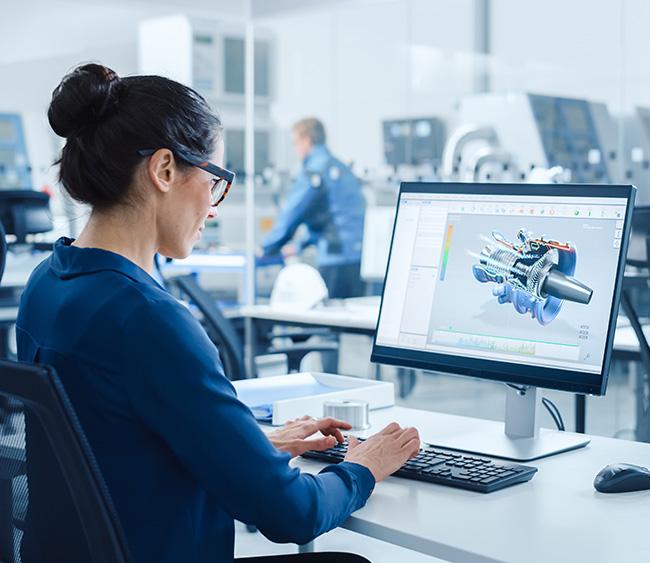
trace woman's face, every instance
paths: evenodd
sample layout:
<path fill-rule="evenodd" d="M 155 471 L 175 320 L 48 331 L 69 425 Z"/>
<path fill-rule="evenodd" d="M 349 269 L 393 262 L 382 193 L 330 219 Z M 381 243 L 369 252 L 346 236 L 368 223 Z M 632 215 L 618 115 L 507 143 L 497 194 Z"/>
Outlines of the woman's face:
<path fill-rule="evenodd" d="M 204 229 L 206 220 L 216 215 L 216 208 L 210 206 L 210 194 L 215 177 L 203 170 L 195 167 L 182 169 L 168 199 L 160 218 L 158 229 L 160 236 L 159 252 L 166 257 L 175 258 L 185 258 L 191 253 L 194 245 L 198 242 Z M 210 161 L 223 167 L 224 144 L 222 140 L 218 140 Z"/>

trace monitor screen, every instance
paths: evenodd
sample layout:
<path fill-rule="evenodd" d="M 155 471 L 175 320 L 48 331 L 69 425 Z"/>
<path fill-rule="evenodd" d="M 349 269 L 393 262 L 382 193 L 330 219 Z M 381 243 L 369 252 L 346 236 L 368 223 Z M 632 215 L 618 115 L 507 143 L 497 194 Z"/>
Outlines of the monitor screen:
<path fill-rule="evenodd" d="M 629 228 L 628 212 L 634 189 L 626 186 L 558 186 L 412 183 L 402 184 L 372 359 L 445 371 L 547 387 L 602 394 L 604 389 L 620 282 Z"/>

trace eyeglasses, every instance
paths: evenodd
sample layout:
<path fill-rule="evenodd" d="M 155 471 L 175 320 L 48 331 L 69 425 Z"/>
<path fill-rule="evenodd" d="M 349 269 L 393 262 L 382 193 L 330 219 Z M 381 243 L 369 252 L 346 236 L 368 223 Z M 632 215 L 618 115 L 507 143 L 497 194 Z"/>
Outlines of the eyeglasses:
<path fill-rule="evenodd" d="M 175 148 L 170 150 L 182 160 L 191 165 L 203 169 L 215 177 L 214 183 L 211 188 L 210 197 L 210 205 L 214 207 L 218 206 L 225 198 L 231 188 L 235 178 L 235 173 L 209 162 L 194 154 L 179 148 Z M 139 155 L 144 157 L 153 155 L 158 149 L 141 149 L 137 151 Z"/>

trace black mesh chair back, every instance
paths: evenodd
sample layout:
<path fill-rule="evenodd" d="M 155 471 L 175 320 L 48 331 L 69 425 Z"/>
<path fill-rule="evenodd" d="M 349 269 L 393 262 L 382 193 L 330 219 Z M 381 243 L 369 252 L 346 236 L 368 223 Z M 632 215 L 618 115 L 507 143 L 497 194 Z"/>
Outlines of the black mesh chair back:
<path fill-rule="evenodd" d="M 185 275 L 171 278 L 167 282 L 177 287 L 198 308 L 203 318 L 203 324 L 208 335 L 219 351 L 224 370 L 230 380 L 245 379 L 245 373 L 243 351 L 243 345 L 230 320 L 224 316 L 207 292 L 203 290 L 192 275 Z"/>
<path fill-rule="evenodd" d="M 109 494 L 93 455 L 62 385 L 52 368 L 0 360 L 0 395 L 22 407 L 0 426 L 0 561 L 12 563 L 121 563 L 130 561 L 126 541 Z"/>

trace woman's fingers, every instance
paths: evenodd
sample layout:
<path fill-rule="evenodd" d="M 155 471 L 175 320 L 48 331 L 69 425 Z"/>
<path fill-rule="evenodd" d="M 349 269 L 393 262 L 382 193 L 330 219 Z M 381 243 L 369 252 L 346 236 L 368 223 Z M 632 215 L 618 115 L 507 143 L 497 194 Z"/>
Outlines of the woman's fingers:
<path fill-rule="evenodd" d="M 330 417 L 326 417 L 316 421 L 320 430 L 331 427 L 334 428 L 338 428 L 348 430 L 352 428 L 351 424 L 345 421 L 337 419 Z"/>
<path fill-rule="evenodd" d="M 317 422 L 317 429 L 321 431 L 322 434 L 334 436 L 339 443 L 342 443 L 345 439 L 340 429 L 347 430 L 351 429 L 351 425 L 347 422 L 327 417 L 318 421 Z"/>
<path fill-rule="evenodd" d="M 291 440 L 286 446 L 285 451 L 289 451 L 294 458 L 310 450 L 322 451 L 333 447 L 336 443 L 336 439 L 332 436 L 323 436 L 306 440 L 304 439 L 299 439 Z"/>
<path fill-rule="evenodd" d="M 401 448 L 409 453 L 409 459 L 415 457 L 419 453 L 420 449 L 420 440 L 417 436 L 411 439 Z"/>
<path fill-rule="evenodd" d="M 402 447 L 408 443 L 409 441 L 418 436 L 418 432 L 414 427 L 410 427 L 405 429 L 399 434 L 397 438 L 398 442 Z"/>
<path fill-rule="evenodd" d="M 386 435 L 393 434 L 396 432 L 401 430 L 401 428 L 399 424 L 395 422 L 391 422 L 383 429 L 379 432 L 379 434 Z"/>

